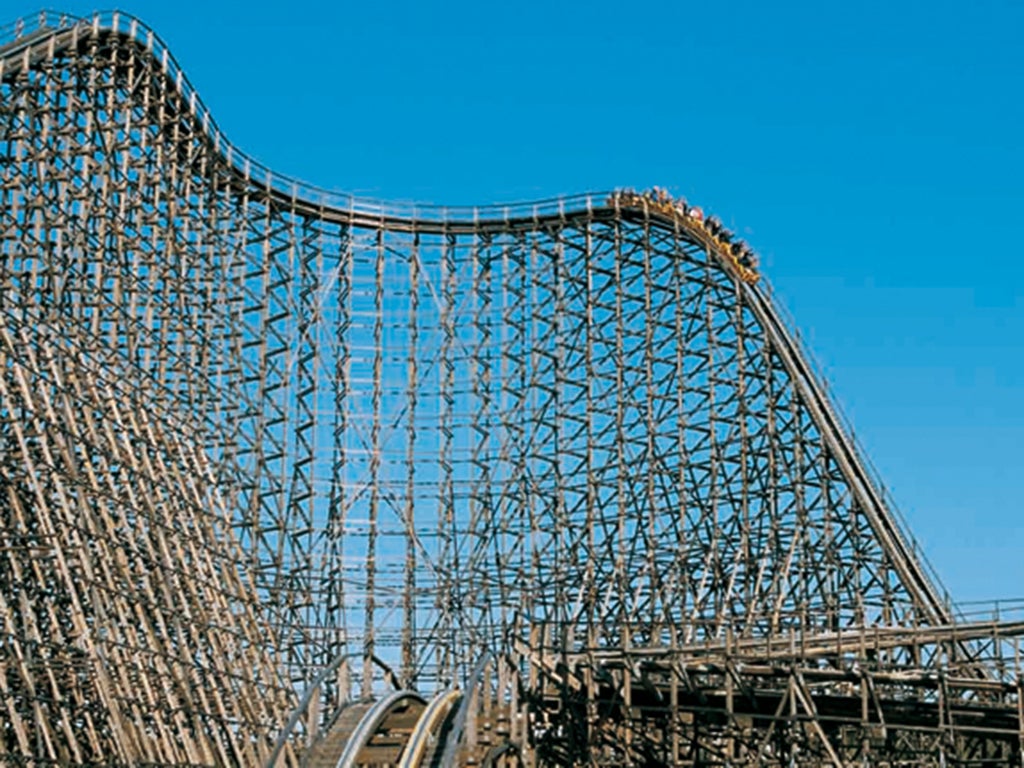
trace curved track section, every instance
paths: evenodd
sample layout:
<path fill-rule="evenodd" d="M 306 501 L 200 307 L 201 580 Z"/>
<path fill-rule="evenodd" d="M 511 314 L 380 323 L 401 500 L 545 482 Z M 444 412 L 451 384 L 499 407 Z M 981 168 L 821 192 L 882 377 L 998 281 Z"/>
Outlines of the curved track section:
<path fill-rule="evenodd" d="M 397 691 L 373 703 L 361 703 L 347 708 L 323 740 L 313 748 L 303 764 L 309 768 L 356 768 L 360 766 L 393 765 L 398 763 L 426 707 L 426 701 L 417 693 L 410 691 Z"/>
<path fill-rule="evenodd" d="M 466 695 L 462 699 L 453 717 L 452 728 L 445 743 L 441 765 L 455 765 L 457 754 L 465 741 L 467 722 L 474 710 L 481 706 L 481 698 L 484 694 L 482 690 L 489 666 L 495 661 L 493 653 L 487 652 L 477 662 L 468 679 Z"/>
<path fill-rule="evenodd" d="M 532 669 L 564 682 L 543 695 L 566 700 L 601 685 L 594 672 L 565 669 L 569 656 L 638 648 L 689 649 L 739 638 L 746 648 L 804 637 L 865 637 L 865 629 L 949 625 L 949 611 L 756 273 L 751 256 L 714 218 L 660 193 L 619 192 L 479 208 L 401 207 L 320 191 L 261 167 L 229 143 L 160 38 L 134 18 L 113 12 L 82 20 L 52 15 L 7 31 L 0 53 L 0 624 L 0 759 L 72 764 L 260 765 L 271 756 L 280 727 L 301 710 L 281 746 L 282 765 L 297 765 L 302 736 L 347 700 L 371 701 L 386 684 L 433 692 L 469 678 L 480 648 L 523 648 Z M 418 728 L 412 715 L 426 704 L 405 692 L 378 711 L 351 704 L 329 760 L 363 760 L 346 746 L 400 753 L 380 734 Z M 546 714 L 553 739 L 574 727 L 558 699 Z M 894 668 L 921 663 L 916 649 L 891 648 L 882 656 Z M 321 672 L 342 655 L 363 658 L 333 676 Z M 518 701 L 511 687 L 483 705 Z M 316 700 L 295 701 L 315 681 Z"/>
<path fill-rule="evenodd" d="M 358 727 L 375 705 L 374 701 L 360 701 L 347 703 L 341 708 L 333 722 L 327 725 L 325 731 L 303 756 L 300 768 L 311 768 L 315 765 L 336 768 L 341 757 L 345 751 Z"/>
<path fill-rule="evenodd" d="M 439 752 L 443 750 L 450 732 L 452 719 L 463 699 L 463 693 L 456 688 L 439 694 L 432 699 L 419 720 L 398 765 L 398 768 L 433 768 L 437 763 Z"/>
<path fill-rule="evenodd" d="M 22 68 L 101 39 L 108 45 L 111 38 L 142 47 L 150 55 L 155 56 L 180 95 L 184 116 L 200 126 L 238 184 L 259 189 L 298 215 L 367 229 L 451 236 L 497 234 L 513 231 L 533 231 L 562 226 L 585 216 L 588 221 L 625 220 L 673 229 L 731 270 L 733 259 L 700 220 L 674 215 L 671 209 L 631 194 L 600 193 L 533 202 L 467 207 L 416 205 L 404 210 L 388 204 L 336 193 L 309 186 L 262 166 L 225 140 L 209 112 L 160 38 L 140 21 L 126 14 L 113 13 L 82 19 L 52 13 L 41 17 L 42 28 L 25 31 L 2 51 L 6 77 L 15 77 Z M 890 552 L 904 584 L 935 618 L 948 619 L 948 611 L 934 584 L 934 577 L 918 562 L 885 505 L 872 478 L 824 394 L 803 352 L 798 347 L 765 293 L 752 286 L 745 289 L 767 333 L 771 333 L 786 366 L 808 400 L 832 448 L 843 461 L 843 472 L 855 478 L 857 497 L 871 518 L 873 529 Z"/>

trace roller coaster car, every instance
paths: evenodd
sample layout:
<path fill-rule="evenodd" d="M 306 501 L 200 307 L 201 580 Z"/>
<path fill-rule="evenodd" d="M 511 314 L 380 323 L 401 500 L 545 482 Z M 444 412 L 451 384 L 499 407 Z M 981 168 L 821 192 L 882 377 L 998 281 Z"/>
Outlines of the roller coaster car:
<path fill-rule="evenodd" d="M 643 204 L 643 197 L 632 190 L 620 190 L 612 193 L 609 197 L 608 202 L 610 206 L 614 206 L 634 208 L 640 208 Z"/>
<path fill-rule="evenodd" d="M 748 284 L 755 284 L 760 279 L 755 270 L 757 266 L 757 258 L 751 248 L 742 240 L 733 241 L 735 234 L 726 228 L 719 217 L 712 215 L 705 218 L 703 211 L 699 206 L 688 206 L 684 199 L 675 200 L 664 190 L 658 187 L 638 193 L 630 189 L 612 192 L 607 201 L 610 206 L 645 209 L 674 218 L 681 217 L 688 218 L 700 226 L 726 251 L 741 279 Z"/>

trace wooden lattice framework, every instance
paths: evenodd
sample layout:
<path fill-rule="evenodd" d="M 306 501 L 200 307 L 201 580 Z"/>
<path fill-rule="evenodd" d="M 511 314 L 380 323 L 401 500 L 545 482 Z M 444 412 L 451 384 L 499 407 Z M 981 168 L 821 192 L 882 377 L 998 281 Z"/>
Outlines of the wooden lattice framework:
<path fill-rule="evenodd" d="M 912 546 L 770 298 L 701 226 L 636 196 L 600 195 L 477 209 L 399 208 L 310 189 L 255 164 L 228 143 L 159 39 L 135 19 L 110 14 L 84 20 L 46 16 L 7 30 L 0 56 L 0 760 L 19 765 L 261 765 L 296 707 L 304 716 L 277 759 L 298 766 L 311 734 L 348 699 L 374 699 L 390 685 L 432 693 L 468 680 L 485 653 L 502 659 L 501 695 L 485 706 L 510 708 L 522 762 L 607 765 L 1021 764 L 1017 624 L 959 622 Z M 318 678 L 315 707 L 299 697 Z"/>

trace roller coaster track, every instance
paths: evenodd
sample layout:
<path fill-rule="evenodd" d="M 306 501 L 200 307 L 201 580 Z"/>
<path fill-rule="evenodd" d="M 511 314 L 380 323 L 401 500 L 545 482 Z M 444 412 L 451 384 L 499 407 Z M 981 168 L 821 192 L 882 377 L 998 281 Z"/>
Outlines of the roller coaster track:
<path fill-rule="evenodd" d="M 399 768 L 433 768 L 463 763 L 456 760 L 456 751 L 464 743 L 468 706 L 479 705 L 474 696 L 466 696 L 457 688 L 437 694 L 428 704 L 413 691 L 396 691 L 374 702 L 353 702 L 343 708 L 324 736 L 315 742 L 303 763 L 304 768 L 355 768 L 359 766 L 384 764 L 395 765 Z M 518 747 L 510 742 L 503 742 L 485 750 L 481 764 L 492 764 L 505 754 L 516 754 Z"/>
<path fill-rule="evenodd" d="M 192 114 L 188 115 L 208 131 L 207 137 L 233 172 L 238 185 L 255 187 L 296 213 L 354 227 L 414 233 L 449 235 L 532 231 L 573 221 L 648 221 L 655 226 L 684 228 L 684 236 L 705 246 L 725 263 L 729 257 L 700 227 L 675 220 L 663 214 L 604 205 L 611 193 L 598 193 L 526 203 L 459 208 L 415 206 L 411 215 L 389 214 L 387 206 L 310 188 L 262 167 L 224 139 L 206 109 L 157 36 L 138 19 L 117 12 L 79 20 L 57 14 L 70 28 L 44 26 L 0 49 L 7 77 L 42 54 L 50 58 L 65 50 L 72 50 L 95 34 L 113 34 L 153 52 L 162 51 L 161 66 L 173 77 Z M 825 435 L 851 477 L 856 478 L 859 499 L 879 537 L 893 557 L 902 578 L 937 621 L 944 623 L 952 618 L 933 581 L 906 542 L 851 439 L 818 383 L 820 379 L 809 366 L 808 357 L 798 346 L 765 293 L 754 286 L 745 286 L 751 305 L 782 353 L 785 364 L 821 423 L 827 426 Z"/>
<path fill-rule="evenodd" d="M 454 713 L 457 712 L 464 695 L 460 690 L 454 689 L 438 694 L 428 705 L 410 738 L 407 749 L 402 756 L 397 768 L 432 768 L 436 762 L 436 756 L 446 746 L 448 733 L 446 727 Z"/>
<path fill-rule="evenodd" d="M 379 765 L 419 768 L 475 762 L 783 765 L 812 753 L 822 766 L 926 757 L 914 765 L 1020 760 L 1021 736 L 1018 622 L 963 622 L 952 608 L 769 291 L 705 225 L 654 197 L 616 192 L 480 207 L 400 206 L 320 190 L 268 170 L 229 143 L 160 38 L 136 18 L 115 12 L 82 19 L 50 12 L 0 31 L 0 697 L 0 759 L 45 764 L 255 765 L 321 768 Z M 480 738 L 501 717 L 518 732 Z M 884 729 L 896 720 L 913 735 L 892 739 Z M 486 679 L 496 658 L 504 665 L 499 687 Z"/>
<path fill-rule="evenodd" d="M 394 765 L 398 762 L 426 707 L 426 701 L 414 691 L 397 691 L 373 703 L 363 703 L 349 706 L 324 740 L 314 746 L 306 763 L 309 768 L 354 768 L 361 765 Z"/>

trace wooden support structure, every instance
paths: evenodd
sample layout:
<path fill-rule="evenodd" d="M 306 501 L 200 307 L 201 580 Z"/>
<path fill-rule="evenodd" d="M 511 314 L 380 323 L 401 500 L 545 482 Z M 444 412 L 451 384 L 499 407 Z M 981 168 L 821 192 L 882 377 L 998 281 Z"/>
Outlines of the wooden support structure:
<path fill-rule="evenodd" d="M 41 766 L 299 766 L 304 762 L 386 765 L 447 761 L 459 765 L 910 766 L 1022 764 L 1021 620 L 959 618 L 856 445 L 747 250 L 715 220 L 655 189 L 477 208 L 390 205 L 315 189 L 260 166 L 229 143 L 158 35 L 129 15 L 109 13 L 83 19 L 44 14 L 0 32 L 0 764 Z M 355 749 L 350 730 L 396 689 L 411 697 L 381 711 Z M 425 703 L 448 690 L 444 717 Z"/>

